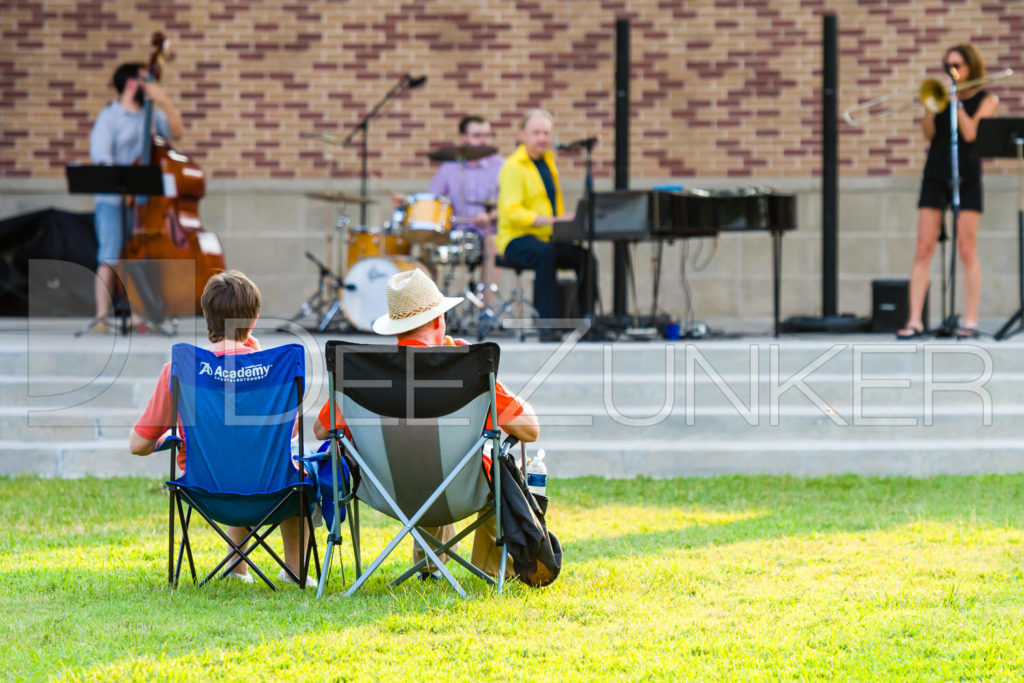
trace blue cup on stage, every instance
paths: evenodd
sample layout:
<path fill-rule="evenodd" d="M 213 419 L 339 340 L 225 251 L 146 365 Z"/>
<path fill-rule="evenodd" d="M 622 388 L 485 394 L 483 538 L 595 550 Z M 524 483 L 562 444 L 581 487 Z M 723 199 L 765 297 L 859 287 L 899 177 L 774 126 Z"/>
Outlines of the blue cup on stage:
<path fill-rule="evenodd" d="M 679 340 L 681 336 L 681 327 L 679 322 L 672 321 L 666 324 L 663 332 L 665 340 Z"/>

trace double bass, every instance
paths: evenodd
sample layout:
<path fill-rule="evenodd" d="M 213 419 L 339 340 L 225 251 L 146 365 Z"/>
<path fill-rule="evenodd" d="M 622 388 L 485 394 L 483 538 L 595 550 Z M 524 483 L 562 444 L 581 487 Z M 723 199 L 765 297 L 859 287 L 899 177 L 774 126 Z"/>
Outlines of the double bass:
<path fill-rule="evenodd" d="M 129 277 L 122 277 L 133 309 L 144 311 L 153 322 L 161 322 L 165 319 L 202 314 L 200 299 L 206 283 L 211 276 L 225 269 L 224 253 L 219 239 L 215 233 L 204 230 L 199 215 L 199 201 L 205 194 L 205 173 L 188 156 L 174 150 L 167 139 L 153 133 L 153 101 L 147 98 L 144 105 L 144 132 L 138 165 L 159 166 L 164 179 L 164 195 L 139 198 L 136 203 L 133 231 L 124 248 L 123 262 L 130 270 Z M 156 32 L 152 37 L 153 50 L 147 69 L 147 82 L 159 80 L 165 59 L 166 40 L 162 33 Z"/>

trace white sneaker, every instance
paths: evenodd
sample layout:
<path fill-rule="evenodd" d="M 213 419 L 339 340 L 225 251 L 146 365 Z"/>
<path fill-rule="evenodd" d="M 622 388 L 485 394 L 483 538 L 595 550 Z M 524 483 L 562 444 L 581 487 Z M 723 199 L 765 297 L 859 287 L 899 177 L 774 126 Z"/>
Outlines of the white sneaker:
<path fill-rule="evenodd" d="M 279 570 L 278 578 L 284 585 L 296 585 L 297 581 L 293 580 L 289 574 L 283 569 Z M 306 582 L 306 588 L 316 588 L 318 585 L 317 579 L 311 575 L 307 575 Z"/>
<path fill-rule="evenodd" d="M 252 576 L 247 573 L 243 574 L 232 572 L 230 572 L 225 576 L 229 579 L 239 581 L 246 584 L 253 584 L 254 580 Z"/>

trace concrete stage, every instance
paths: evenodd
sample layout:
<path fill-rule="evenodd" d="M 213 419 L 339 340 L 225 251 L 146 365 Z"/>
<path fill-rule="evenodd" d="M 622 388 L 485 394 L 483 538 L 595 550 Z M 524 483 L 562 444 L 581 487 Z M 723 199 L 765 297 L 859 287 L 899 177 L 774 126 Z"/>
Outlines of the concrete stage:
<path fill-rule="evenodd" d="M 547 344 L 502 338 L 501 381 L 533 402 L 542 420 L 542 440 L 552 476 L 658 477 L 764 473 L 806 476 L 845 473 L 920 476 L 1024 471 L 1024 400 L 1019 387 L 1024 374 L 1024 334 L 999 343 L 990 339 L 898 342 L 890 335 L 787 335 L 777 340 L 767 335 L 768 321 L 718 320 L 709 326 L 729 335 L 682 341 L 621 341 L 613 343 Z M 127 453 L 127 434 L 145 404 L 173 342 L 205 343 L 205 327 L 195 319 L 184 320 L 177 336 L 90 334 L 77 339 L 72 335 L 84 319 L 0 319 L 0 474 L 63 477 L 136 475 L 167 476 L 167 455 L 138 458 Z M 278 321 L 261 321 L 256 333 L 265 347 L 296 340 L 307 348 L 308 390 L 305 405 L 307 439 L 312 440 L 311 421 L 328 394 L 322 352 L 325 340 L 339 335 L 274 333 Z M 982 327 L 995 331 L 1003 320 L 987 320 Z M 369 342 L 370 335 L 338 337 Z"/>

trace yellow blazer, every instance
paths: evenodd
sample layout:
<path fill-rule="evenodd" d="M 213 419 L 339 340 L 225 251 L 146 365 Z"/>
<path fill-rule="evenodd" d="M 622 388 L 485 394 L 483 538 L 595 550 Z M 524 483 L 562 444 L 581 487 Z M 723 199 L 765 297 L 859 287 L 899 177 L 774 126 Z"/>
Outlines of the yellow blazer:
<path fill-rule="evenodd" d="M 556 196 L 556 206 L 552 207 L 539 172 L 523 145 L 519 145 L 515 151 L 507 158 L 499 173 L 499 188 L 498 207 L 499 213 L 496 246 L 498 253 L 503 255 L 509 242 L 524 235 L 533 235 L 542 241 L 549 241 L 552 233 L 552 226 L 534 226 L 537 216 L 556 216 L 564 214 L 564 202 L 554 156 L 549 150 L 543 155 L 552 175 Z"/>

